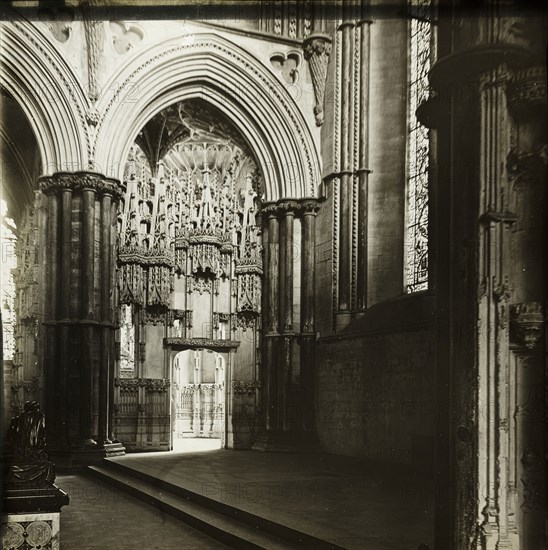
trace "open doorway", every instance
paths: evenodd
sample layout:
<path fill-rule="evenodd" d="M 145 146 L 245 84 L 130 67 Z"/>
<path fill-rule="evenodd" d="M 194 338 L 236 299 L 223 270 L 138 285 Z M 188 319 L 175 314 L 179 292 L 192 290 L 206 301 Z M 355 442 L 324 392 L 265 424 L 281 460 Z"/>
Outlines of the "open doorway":
<path fill-rule="evenodd" d="M 223 354 L 207 349 L 187 350 L 180 352 L 174 357 L 173 370 L 173 393 L 172 450 L 179 452 L 201 451 L 218 449 L 224 447 L 225 435 L 225 380 L 226 362 Z"/>

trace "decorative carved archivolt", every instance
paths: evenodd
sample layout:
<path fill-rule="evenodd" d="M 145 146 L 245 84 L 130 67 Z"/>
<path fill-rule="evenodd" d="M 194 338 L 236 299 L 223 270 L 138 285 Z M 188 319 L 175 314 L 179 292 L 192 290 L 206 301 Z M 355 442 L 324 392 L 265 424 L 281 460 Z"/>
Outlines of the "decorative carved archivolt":
<path fill-rule="evenodd" d="M 309 64 L 314 92 L 315 98 L 314 114 L 317 126 L 322 126 L 324 119 L 324 101 L 327 72 L 327 68 L 332 47 L 331 39 L 328 35 L 318 34 L 312 34 L 303 41 L 304 55 Z"/>
<path fill-rule="evenodd" d="M 515 343 L 531 351 L 535 349 L 544 332 L 544 314 L 543 305 L 539 302 L 526 302 L 511 306 L 510 311 L 512 332 L 512 336 Z"/>

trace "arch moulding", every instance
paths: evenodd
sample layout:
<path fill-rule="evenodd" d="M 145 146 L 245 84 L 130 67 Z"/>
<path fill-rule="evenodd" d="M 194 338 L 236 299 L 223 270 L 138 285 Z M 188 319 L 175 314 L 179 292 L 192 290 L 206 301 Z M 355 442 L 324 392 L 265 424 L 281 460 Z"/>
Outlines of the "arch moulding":
<path fill-rule="evenodd" d="M 77 79 L 61 55 L 40 31 L 37 25 L 21 20 L 0 23 L 0 84 L 18 103 L 28 119 L 37 141 L 42 165 L 42 174 L 51 174 L 57 171 L 86 169 L 88 164 L 89 142 L 86 119 L 88 108 L 88 101 Z"/>
<path fill-rule="evenodd" d="M 118 179 L 122 179 L 125 160 L 131 146 L 139 132 L 148 120 L 163 109 L 185 99 L 200 98 L 210 103 L 226 115 L 239 130 L 255 154 L 263 173 L 267 201 L 281 198 L 315 196 L 320 174 L 319 156 L 310 131 L 292 98 L 280 82 L 254 57 L 229 41 L 216 34 L 195 34 L 193 43 L 182 44 L 180 40 L 170 40 L 150 49 L 143 63 L 143 52 L 112 79 L 122 84 L 117 95 L 98 101 L 97 110 L 101 115 L 97 125 L 96 140 L 91 150 L 96 169 Z"/>

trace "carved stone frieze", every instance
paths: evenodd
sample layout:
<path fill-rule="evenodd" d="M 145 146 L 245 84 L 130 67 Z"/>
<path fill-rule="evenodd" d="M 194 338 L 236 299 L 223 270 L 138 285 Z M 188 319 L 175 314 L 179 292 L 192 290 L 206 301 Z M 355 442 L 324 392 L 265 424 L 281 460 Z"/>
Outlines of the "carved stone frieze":
<path fill-rule="evenodd" d="M 167 392 L 170 386 L 170 381 L 167 379 L 145 379 L 144 382 L 145 382 L 144 386 L 148 392 Z"/>
<path fill-rule="evenodd" d="M 146 324 L 156 326 L 165 324 L 166 320 L 166 311 L 156 311 L 144 309 L 141 309 L 139 313 L 140 321 L 142 324 Z"/>
<path fill-rule="evenodd" d="M 544 314 L 543 305 L 539 302 L 527 302 L 511 306 L 510 310 L 512 333 L 513 342 L 531 351 L 535 349 L 539 340 L 540 340 L 544 331 Z"/>
<path fill-rule="evenodd" d="M 251 381 L 232 381 L 232 389 L 234 394 L 245 395 L 255 395 L 256 391 L 260 388 L 260 384 L 258 380 Z"/>
<path fill-rule="evenodd" d="M 134 393 L 138 392 L 139 388 L 142 387 L 151 392 L 166 392 L 170 386 L 170 382 L 169 379 L 132 378 L 116 378 L 114 381 L 114 385 L 120 388 L 120 392 L 130 393 Z"/>
<path fill-rule="evenodd" d="M 240 343 L 239 341 L 229 340 L 218 340 L 203 338 L 196 338 L 192 339 L 172 337 L 170 338 L 164 338 L 164 347 L 170 347 L 175 350 L 194 349 L 196 350 L 201 349 L 215 349 L 225 351 L 239 347 Z"/>
<path fill-rule="evenodd" d="M 303 41 L 304 55 L 309 64 L 314 92 L 315 98 L 314 114 L 317 127 L 324 123 L 324 101 L 327 72 L 327 68 L 332 47 L 331 39 L 329 36 L 321 34 L 311 34 Z"/>

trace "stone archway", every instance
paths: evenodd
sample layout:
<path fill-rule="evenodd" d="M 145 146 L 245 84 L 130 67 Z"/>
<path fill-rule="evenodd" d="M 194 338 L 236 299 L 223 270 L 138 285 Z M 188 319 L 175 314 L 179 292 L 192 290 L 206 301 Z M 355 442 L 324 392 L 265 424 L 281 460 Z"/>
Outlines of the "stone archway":
<path fill-rule="evenodd" d="M 131 145 L 146 122 L 167 107 L 177 102 L 194 98 L 206 100 L 222 112 L 246 137 L 257 158 L 265 180 L 265 200 L 276 200 L 287 197 L 297 198 L 315 196 L 321 179 L 319 155 L 310 130 L 288 92 L 266 68 L 250 54 L 235 44 L 217 35 L 204 33 L 195 35 L 192 44 L 183 44 L 173 39 L 150 49 L 148 55 L 141 55 L 139 63 L 128 64 L 115 78 L 121 83 L 120 90 L 126 89 L 132 82 L 138 82 L 139 92 L 132 102 L 121 101 L 119 97 L 99 99 L 97 110 L 106 114 L 98 120 L 96 138 L 92 148 L 95 164 L 104 172 L 121 179 Z M 113 143 L 111 135 L 117 135 Z"/>
<path fill-rule="evenodd" d="M 87 118 L 90 108 L 90 104 L 78 80 L 65 60 L 46 38 L 42 34 L 38 26 L 21 19 L 16 19 L 2 24 L 0 35 L 0 61 L 2 65 L 0 76 L 0 83 L 15 99 L 25 114 L 36 137 L 42 163 L 42 174 L 51 174 L 58 171 L 85 170 L 88 166 L 88 158 L 90 141 Z"/>

